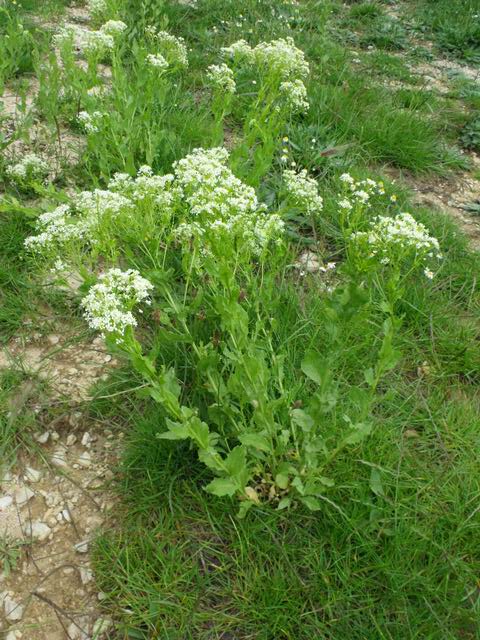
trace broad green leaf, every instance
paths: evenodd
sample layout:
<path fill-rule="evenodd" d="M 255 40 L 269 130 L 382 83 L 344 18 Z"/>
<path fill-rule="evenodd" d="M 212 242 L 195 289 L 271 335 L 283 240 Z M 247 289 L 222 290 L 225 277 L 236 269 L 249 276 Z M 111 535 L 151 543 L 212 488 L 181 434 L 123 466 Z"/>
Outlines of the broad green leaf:
<path fill-rule="evenodd" d="M 306 353 L 304 358 L 301 364 L 301 368 L 304 374 L 309 378 L 319 385 L 323 384 L 322 383 L 323 377 L 325 373 L 325 364 L 323 359 L 318 353 L 311 351 Z"/>
<path fill-rule="evenodd" d="M 275 476 L 275 482 L 280 489 L 285 489 L 287 488 L 289 483 L 289 479 L 288 475 L 287 475 L 279 473 Z"/>
<path fill-rule="evenodd" d="M 353 426 L 353 431 L 343 439 L 343 444 L 353 445 L 358 444 L 364 440 L 370 434 L 372 429 L 372 425 L 367 423 L 360 423 Z"/>
<path fill-rule="evenodd" d="M 226 467 L 228 471 L 231 476 L 237 476 L 241 474 L 246 468 L 246 448 L 242 446 L 238 446 L 233 449 L 230 452 L 227 456 L 224 462 Z"/>
<path fill-rule="evenodd" d="M 380 472 L 376 469 L 372 467 L 370 478 L 370 487 L 373 493 L 378 496 L 383 496 L 385 495 L 382 483 L 381 478 Z"/>
<path fill-rule="evenodd" d="M 239 511 L 237 512 L 237 516 L 239 519 L 243 519 L 251 508 L 254 506 L 254 502 L 250 500 L 246 500 L 241 502 L 240 501 Z"/>
<path fill-rule="evenodd" d="M 315 423 L 314 419 L 302 409 L 293 409 L 291 412 L 291 417 L 294 423 L 301 427 L 305 432 L 309 431 L 314 427 Z"/>
<path fill-rule="evenodd" d="M 228 478 L 216 478 L 209 483 L 205 488 L 205 490 L 219 497 L 227 496 L 233 496 L 237 489 L 237 485 L 232 479 Z"/>
<path fill-rule="evenodd" d="M 289 497 L 285 497 L 280 500 L 278 506 L 277 505 L 277 510 L 281 510 L 287 508 L 291 505 L 292 501 L 293 500 Z"/>
<path fill-rule="evenodd" d="M 173 422 L 167 419 L 168 431 L 156 435 L 159 439 L 177 440 L 181 440 L 186 439 L 190 436 L 189 431 L 187 425 Z"/>
<path fill-rule="evenodd" d="M 209 443 L 209 428 L 207 424 L 203 422 L 197 417 L 192 417 L 187 423 L 188 430 L 190 435 L 197 443 L 199 447 L 204 449 L 208 447 Z"/>
<path fill-rule="evenodd" d="M 269 442 L 265 436 L 258 433 L 246 433 L 239 436 L 239 439 L 242 444 L 252 447 L 261 451 L 268 452 L 270 451 L 271 447 Z"/>
<path fill-rule="evenodd" d="M 334 480 L 330 478 L 323 476 L 319 476 L 318 479 L 318 481 L 322 484 L 327 487 L 333 487 L 335 484 Z"/>
<path fill-rule="evenodd" d="M 322 507 L 321 502 L 316 498 L 312 496 L 304 496 L 300 498 L 301 502 L 306 505 L 309 510 L 313 511 L 317 511 L 321 509 Z"/>
<path fill-rule="evenodd" d="M 375 376 L 373 368 L 369 368 L 364 371 L 364 376 L 365 380 L 370 387 L 373 387 L 375 382 Z"/>

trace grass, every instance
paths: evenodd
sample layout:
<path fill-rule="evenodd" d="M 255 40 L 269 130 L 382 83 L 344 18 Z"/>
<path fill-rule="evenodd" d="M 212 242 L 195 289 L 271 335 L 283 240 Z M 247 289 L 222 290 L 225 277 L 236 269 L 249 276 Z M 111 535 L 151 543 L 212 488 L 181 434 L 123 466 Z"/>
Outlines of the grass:
<path fill-rule="evenodd" d="M 418 26 L 424 33 L 431 35 L 440 49 L 460 59 L 478 64 L 480 60 L 480 28 L 478 22 L 478 14 L 479 6 L 477 0 L 459 0 L 454 4 L 444 0 L 423 0 L 419 2 L 411 2 L 412 15 Z"/>
<path fill-rule="evenodd" d="M 93 421 L 126 432 L 124 455 L 115 475 L 119 504 L 93 549 L 97 589 L 107 594 L 101 605 L 116 621 L 118 638 L 205 640 L 301 640 L 310 638 L 384 640 L 474 640 L 479 634 L 479 432 L 479 259 L 450 218 L 421 208 L 413 212 L 439 240 L 445 257 L 433 283 L 411 278 L 398 306 L 399 329 L 394 342 L 402 357 L 381 381 L 372 413 L 373 433 L 362 444 L 341 453 L 329 471 L 337 481 L 316 513 L 299 505 L 290 511 L 275 511 L 264 504 L 240 521 L 235 500 L 210 495 L 202 488 L 213 478 L 190 446 L 157 438 L 165 428 L 165 411 L 143 394 L 142 378 L 126 364 L 97 386 L 95 398 L 86 410 Z M 121 2 L 131 50 L 144 25 L 153 22 L 188 42 L 190 65 L 166 96 L 159 117 L 145 125 L 143 81 L 130 48 L 123 52 L 114 93 L 103 104 L 118 114 L 116 127 L 88 147 L 81 164 L 51 188 L 32 195 L 19 193 L 5 180 L 6 196 L 0 211 L 0 327 L 3 343 L 22 332 L 24 318 L 34 318 L 41 288 L 35 263 L 24 258 L 23 243 L 32 228 L 32 212 L 43 211 L 48 200 L 68 201 L 61 189 L 70 179 L 79 188 L 103 187 L 112 173 L 150 162 L 156 171 L 165 171 L 194 147 L 212 145 L 215 127 L 202 77 L 206 66 L 219 61 L 219 49 L 244 36 L 252 43 L 292 35 L 311 63 L 308 115 L 286 124 L 289 159 L 309 168 L 319 181 L 325 206 L 313 239 L 304 218 L 290 223 L 291 243 L 271 258 L 270 268 L 245 275 L 239 297 L 262 338 L 254 337 L 266 353 L 271 344 L 281 356 L 287 405 L 307 403 L 313 386 L 299 377 L 305 351 L 313 346 L 334 373 L 339 400 L 337 407 L 321 419 L 327 440 L 345 428 L 344 416 L 361 412 L 358 393 L 382 343 L 385 316 L 379 292 L 339 287 L 331 302 L 321 291 L 318 274 L 300 277 L 293 265 L 305 246 L 316 246 L 324 260 L 347 261 L 337 218 L 338 175 L 349 169 L 355 176 L 380 178 L 392 170 L 422 177 L 433 173 L 447 175 L 467 165 L 458 150 L 472 127 L 461 127 L 478 105 L 475 84 L 462 78 L 452 79 L 452 95 L 438 96 L 422 87 L 411 72 L 410 27 L 403 11 L 398 21 L 388 16 L 384 2 L 306 2 L 302 4 L 247 0 L 240 6 L 232 0 L 202 0 L 195 9 L 177 2 Z M 157 301 L 138 331 L 155 365 L 175 366 L 182 385 L 182 402 L 197 407 L 202 418 L 214 413 L 191 342 L 179 338 L 165 320 L 163 302 Z M 469 17 L 473 3 L 413 2 L 404 10 L 443 49 L 469 60 L 475 60 L 475 33 Z M 41 393 L 22 371 L 3 371 L 1 381 L 0 458 L 11 458 L 21 448 L 28 449 L 29 428 L 38 420 L 28 408 L 31 395 Z M 208 299 L 209 277 L 192 294 L 179 277 L 178 255 L 168 256 L 169 277 L 178 289 L 195 338 L 206 344 L 227 338 L 214 309 L 197 307 L 197 299 Z M 40 116 L 53 136 L 58 126 L 74 126 L 85 86 L 73 97 L 59 93 L 59 76 L 44 70 L 37 104 Z M 159 271 L 159 239 L 145 237 L 140 244 L 119 225 L 123 238 L 122 265 L 148 273 Z M 277 155 L 258 186 L 261 199 L 275 204 L 281 187 L 280 165 Z M 240 136 L 249 96 L 243 97 L 227 118 L 228 140 Z M 79 309 L 50 294 L 48 304 L 67 318 Z M 403 210 L 411 210 L 408 193 L 385 179 L 387 194 L 397 193 Z M 64 2 L 48 4 L 49 17 L 62 14 Z M 34 52 L 39 60 L 47 54 L 48 36 Z M 24 1 L 24 9 L 36 14 L 34 3 Z"/>

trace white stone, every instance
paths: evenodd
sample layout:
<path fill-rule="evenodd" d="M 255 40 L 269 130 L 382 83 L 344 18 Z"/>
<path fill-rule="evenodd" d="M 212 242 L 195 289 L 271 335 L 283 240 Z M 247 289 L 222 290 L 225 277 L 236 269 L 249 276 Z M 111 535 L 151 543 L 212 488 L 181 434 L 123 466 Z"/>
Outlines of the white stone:
<path fill-rule="evenodd" d="M 26 467 L 25 472 L 25 479 L 30 482 L 34 483 L 39 482 L 42 476 L 42 472 L 31 467 Z"/>
<path fill-rule="evenodd" d="M 74 545 L 75 550 L 79 553 L 84 554 L 88 552 L 88 540 L 85 540 Z"/>
<path fill-rule="evenodd" d="M 9 495 L 7 495 L 0 498 L 0 511 L 2 511 L 8 508 L 13 502 L 13 497 Z"/>
<path fill-rule="evenodd" d="M 47 539 L 51 533 L 51 529 L 48 525 L 40 521 L 36 521 L 32 523 L 27 523 L 26 528 L 26 534 L 37 540 L 41 542 Z"/>
<path fill-rule="evenodd" d="M 86 584 L 90 583 L 93 579 L 93 573 L 91 569 L 87 567 L 80 567 L 80 576 L 82 584 L 86 585 Z"/>
<path fill-rule="evenodd" d="M 76 624 L 72 622 L 67 629 L 70 640 L 89 640 L 88 632 L 84 631 L 80 622 Z"/>
<path fill-rule="evenodd" d="M 85 432 L 83 435 L 81 442 L 82 445 L 87 447 L 90 446 L 92 439 L 91 435 L 89 432 Z"/>
<path fill-rule="evenodd" d="M 60 341 L 60 339 L 58 335 L 50 335 L 49 337 L 48 335 L 48 340 L 51 345 L 57 345 Z"/>
<path fill-rule="evenodd" d="M 62 519 L 69 523 L 73 522 L 72 521 L 71 515 L 69 509 L 63 509 L 61 513 Z"/>
<path fill-rule="evenodd" d="M 60 447 L 56 449 L 52 455 L 51 460 L 52 464 L 58 467 L 63 468 L 67 467 L 66 454 L 66 450 L 62 447 Z"/>
<path fill-rule="evenodd" d="M 86 468 L 90 466 L 91 464 L 91 457 L 89 452 L 85 451 L 78 457 L 77 461 L 81 466 Z"/>
<path fill-rule="evenodd" d="M 24 610 L 25 608 L 8 595 L 6 595 L 3 601 L 6 619 L 11 622 L 16 622 L 22 619 Z"/>
<path fill-rule="evenodd" d="M 35 440 L 41 444 L 45 444 L 49 440 L 50 434 L 50 432 L 49 431 L 45 431 L 45 432 L 41 434 L 37 434 L 35 437 Z"/>
<path fill-rule="evenodd" d="M 36 494 L 28 487 L 21 487 L 15 491 L 15 501 L 18 506 L 22 506 L 28 503 Z"/>
<path fill-rule="evenodd" d="M 5 637 L 5 640 L 18 640 L 22 638 L 23 634 L 18 630 L 10 630 Z"/>
<path fill-rule="evenodd" d="M 71 446 L 75 444 L 77 440 L 77 438 L 75 434 L 71 434 L 67 437 L 66 441 L 66 445 L 69 446 Z"/>

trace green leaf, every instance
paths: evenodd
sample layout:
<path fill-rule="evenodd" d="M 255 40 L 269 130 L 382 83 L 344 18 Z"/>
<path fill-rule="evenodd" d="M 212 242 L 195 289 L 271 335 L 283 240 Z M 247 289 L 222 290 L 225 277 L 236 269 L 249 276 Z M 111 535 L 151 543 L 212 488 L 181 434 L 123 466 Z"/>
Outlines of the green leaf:
<path fill-rule="evenodd" d="M 243 519 L 251 508 L 253 507 L 255 503 L 254 502 L 249 500 L 245 500 L 245 501 L 240 502 L 239 511 L 237 512 L 237 516 L 239 519 Z"/>
<path fill-rule="evenodd" d="M 275 476 L 275 482 L 280 489 L 285 489 L 287 488 L 289 483 L 289 479 L 288 475 L 287 475 L 279 473 Z"/>
<path fill-rule="evenodd" d="M 239 436 L 240 442 L 245 445 L 265 452 L 269 452 L 271 448 L 270 444 L 266 437 L 259 433 L 255 433 L 246 433 Z"/>
<path fill-rule="evenodd" d="M 300 500 L 306 507 L 312 511 L 317 511 L 321 509 L 322 507 L 321 502 L 316 498 L 312 496 L 304 496 L 300 498 Z"/>
<path fill-rule="evenodd" d="M 333 487 L 335 484 L 334 480 L 330 478 L 323 476 L 319 476 L 318 479 L 319 482 L 325 486 L 329 487 Z"/>
<path fill-rule="evenodd" d="M 380 472 L 376 469 L 372 467 L 370 478 L 370 487 L 372 491 L 375 495 L 384 497 L 385 495 L 382 483 L 381 478 Z"/>
<path fill-rule="evenodd" d="M 375 377 L 373 368 L 369 368 L 364 371 L 364 377 L 367 384 L 371 387 L 373 387 L 375 382 Z"/>
<path fill-rule="evenodd" d="M 157 437 L 161 439 L 176 440 L 181 440 L 186 439 L 190 436 L 189 431 L 187 425 L 171 421 L 167 419 L 166 422 L 168 427 L 168 431 L 163 433 L 157 434 Z"/>
<path fill-rule="evenodd" d="M 205 490 L 219 497 L 227 496 L 233 496 L 237 489 L 237 485 L 232 479 L 228 478 L 216 478 L 209 483 L 205 488 Z"/>
<path fill-rule="evenodd" d="M 309 378 L 319 385 L 321 385 L 323 378 L 325 374 L 325 363 L 323 359 L 318 353 L 311 351 L 306 353 L 304 358 L 301 364 L 301 368 L 304 374 Z"/>
<path fill-rule="evenodd" d="M 287 508 L 291 505 L 292 501 L 293 500 L 289 497 L 285 497 L 280 500 L 277 507 L 277 510 L 281 510 Z"/>
<path fill-rule="evenodd" d="M 209 446 L 209 428 L 207 424 L 201 421 L 198 417 L 194 416 L 188 420 L 187 424 L 187 428 L 190 436 L 195 440 L 200 448 L 204 449 Z"/>
<path fill-rule="evenodd" d="M 246 468 L 246 448 L 242 446 L 238 446 L 233 449 L 230 452 L 227 456 L 224 462 L 226 467 L 228 471 L 231 476 L 239 476 Z"/>
<path fill-rule="evenodd" d="M 364 440 L 370 434 L 372 429 L 372 425 L 367 423 L 360 423 L 353 426 L 353 432 L 346 436 L 343 441 L 343 444 L 352 445 L 358 444 Z"/>
<path fill-rule="evenodd" d="M 293 409 L 291 412 L 291 417 L 293 422 L 302 428 L 305 432 L 309 432 L 314 426 L 315 422 L 313 418 L 303 410 L 299 409 Z"/>

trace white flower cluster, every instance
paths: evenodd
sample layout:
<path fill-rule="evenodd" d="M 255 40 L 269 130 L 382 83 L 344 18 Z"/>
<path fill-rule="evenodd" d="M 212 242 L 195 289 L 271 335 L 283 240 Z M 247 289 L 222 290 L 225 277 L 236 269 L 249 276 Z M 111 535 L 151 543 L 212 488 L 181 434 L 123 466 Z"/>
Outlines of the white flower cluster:
<path fill-rule="evenodd" d="M 127 25 L 123 21 L 117 20 L 109 20 L 102 26 L 100 31 L 104 33 L 113 37 L 119 36 L 127 29 Z"/>
<path fill-rule="evenodd" d="M 280 92 L 284 97 L 286 103 L 292 112 L 299 112 L 299 113 L 308 111 L 310 105 L 309 104 L 307 98 L 307 90 L 302 80 L 296 79 L 297 80 L 282 82 L 280 85 Z"/>
<path fill-rule="evenodd" d="M 164 56 L 160 54 L 148 54 L 146 57 L 146 61 L 149 66 L 161 70 L 168 69 L 168 63 Z"/>
<path fill-rule="evenodd" d="M 108 223 L 124 215 L 129 225 L 139 216 L 149 216 L 153 225 L 184 240 L 198 239 L 203 254 L 225 246 L 242 248 L 258 253 L 272 240 L 279 240 L 285 225 L 279 216 L 267 213 L 265 206 L 259 203 L 254 189 L 241 182 L 227 166 L 228 151 L 222 148 L 206 149 L 196 149 L 188 156 L 174 164 L 174 174 L 155 175 L 150 167 L 144 166 L 139 169 L 136 178 L 124 173 L 117 173 L 109 183 L 107 190 L 85 191 L 72 197 L 71 207 L 63 206 L 53 212 L 41 215 L 36 226 L 38 234 L 27 239 L 26 246 L 32 250 L 40 251 L 74 239 L 81 239 L 95 245 L 102 223 Z"/>
<path fill-rule="evenodd" d="M 308 175 L 305 168 L 298 173 L 293 170 L 284 170 L 283 177 L 286 187 L 287 192 L 294 200 L 297 206 L 304 208 L 306 213 L 310 215 L 315 215 L 319 214 L 323 207 L 323 200 L 318 191 L 318 185 L 316 181 Z"/>
<path fill-rule="evenodd" d="M 309 75 L 309 65 L 305 58 L 304 52 L 296 47 L 294 41 L 290 36 L 269 42 L 262 42 L 252 49 L 243 39 L 227 47 L 221 49 L 222 53 L 227 56 L 239 61 L 243 60 L 252 63 L 257 64 L 266 75 L 273 75 L 281 77 L 283 81 L 305 78 Z"/>
<path fill-rule="evenodd" d="M 113 51 L 116 42 L 121 34 L 127 29 L 127 25 L 123 21 L 111 20 L 105 23 L 99 30 L 91 30 L 75 25 L 69 25 L 63 28 L 53 37 L 53 44 L 61 50 L 65 48 L 72 51 L 74 47 L 82 54 L 89 56 L 93 56 L 102 57 Z"/>
<path fill-rule="evenodd" d="M 130 212 L 133 208 L 132 202 L 121 194 L 106 190 L 96 189 L 92 191 L 85 191 L 73 196 L 72 201 L 75 208 L 84 218 L 92 220 L 94 222 L 98 222 L 107 217 L 113 218 L 124 212 Z"/>
<path fill-rule="evenodd" d="M 224 47 L 220 50 L 224 56 L 232 59 L 238 62 L 244 60 L 251 62 L 253 62 L 253 48 L 243 39 L 231 44 L 229 47 Z"/>
<path fill-rule="evenodd" d="M 36 222 L 36 229 L 38 233 L 25 239 L 24 244 L 27 249 L 34 252 L 39 252 L 63 245 L 72 240 L 78 240 L 84 237 L 90 229 L 90 221 L 86 219 L 80 220 L 73 215 L 71 208 L 67 205 L 61 205 L 54 210 L 40 215 Z"/>
<path fill-rule="evenodd" d="M 136 178 L 132 178 L 130 175 L 122 173 L 116 173 L 108 185 L 109 190 L 117 193 L 128 199 L 132 203 L 132 207 L 138 208 L 141 204 L 146 203 L 154 206 L 160 214 L 163 223 L 166 223 L 170 218 L 172 214 L 172 210 L 177 194 L 176 188 L 171 187 L 175 177 L 171 174 L 161 175 L 155 175 L 150 167 L 146 165 L 139 168 Z"/>
<path fill-rule="evenodd" d="M 370 208 L 370 200 L 373 195 L 385 195 L 385 190 L 382 182 L 377 182 L 369 178 L 357 182 L 349 173 L 345 173 L 340 176 L 340 180 L 346 187 L 347 193 L 340 197 L 338 205 L 341 210 L 348 212 L 358 205 L 362 205 Z"/>
<path fill-rule="evenodd" d="M 234 243 L 239 240 L 244 246 L 257 253 L 261 251 L 270 240 L 279 238 L 283 230 L 283 222 L 277 215 L 268 215 L 265 206 L 258 202 L 254 189 L 241 182 L 227 166 L 228 151 L 222 147 L 211 149 L 196 149 L 188 156 L 174 164 L 174 172 L 177 184 L 180 188 L 184 201 L 188 204 L 189 214 L 177 233 L 184 239 L 189 236 L 202 238 L 205 244 L 218 241 Z"/>
<path fill-rule="evenodd" d="M 95 19 L 102 19 L 106 15 L 108 8 L 106 0 L 88 0 L 87 4 L 87 8 L 91 16 Z"/>
<path fill-rule="evenodd" d="M 134 306 L 142 302 L 149 303 L 149 298 L 153 285 L 136 271 L 131 269 L 122 273 L 121 269 L 114 268 L 99 276 L 98 283 L 92 287 L 82 301 L 86 319 L 90 327 L 104 334 L 110 333 L 123 335 L 127 327 L 133 327 L 137 325 L 137 321 L 132 312 Z"/>
<path fill-rule="evenodd" d="M 174 66 L 179 65 L 184 67 L 188 67 L 188 61 L 187 48 L 183 39 L 172 35 L 165 31 L 158 31 L 155 26 L 150 26 L 146 28 L 146 34 L 160 49 L 159 53 L 162 55 L 169 65 Z"/>
<path fill-rule="evenodd" d="M 236 90 L 236 85 L 233 72 L 224 62 L 223 64 L 209 66 L 207 72 L 207 77 L 214 88 L 220 90 L 221 92 L 233 94 Z"/>
<path fill-rule="evenodd" d="M 103 112 L 95 111 L 91 114 L 86 111 L 82 111 L 78 113 L 77 119 L 79 123 L 85 131 L 87 133 L 97 133 L 100 131 L 102 124 L 102 120 L 108 115 Z"/>
<path fill-rule="evenodd" d="M 352 234 L 352 241 L 361 246 L 368 256 L 377 258 L 383 264 L 388 264 L 398 258 L 413 257 L 424 263 L 429 258 L 442 259 L 438 240 L 429 234 L 428 230 L 422 223 L 418 222 L 408 213 L 401 213 L 394 217 L 379 216 L 372 221 L 370 230 L 366 232 L 359 232 Z M 428 278 L 432 272 L 427 269 L 426 274 Z"/>
<path fill-rule="evenodd" d="M 8 178 L 12 181 L 20 185 L 32 182 L 45 180 L 49 172 L 49 167 L 46 161 L 37 155 L 32 153 L 30 154 L 26 154 L 19 162 L 7 166 L 5 171 Z"/>
<path fill-rule="evenodd" d="M 288 38 L 259 43 L 256 47 L 252 48 L 245 40 L 240 40 L 227 47 L 220 49 L 223 55 L 233 60 L 234 64 L 252 66 L 257 69 L 262 80 L 262 85 L 269 86 L 269 92 L 281 98 L 281 102 L 293 112 L 306 112 L 309 108 L 307 97 L 307 91 L 303 81 L 309 73 L 309 66 L 302 51 L 296 47 L 292 38 Z M 276 105 L 275 110 L 280 111 L 282 105 Z"/>
<path fill-rule="evenodd" d="M 34 252 L 42 252 L 54 248 L 58 248 L 70 241 L 77 241 L 86 238 L 91 244 L 95 244 L 95 229 L 107 218 L 112 219 L 123 213 L 130 213 L 133 209 L 133 203 L 127 198 L 120 194 L 105 190 L 86 191 L 73 196 L 71 205 L 61 205 L 54 210 L 40 215 L 36 222 L 36 228 L 37 234 L 26 238 L 25 247 Z"/>

